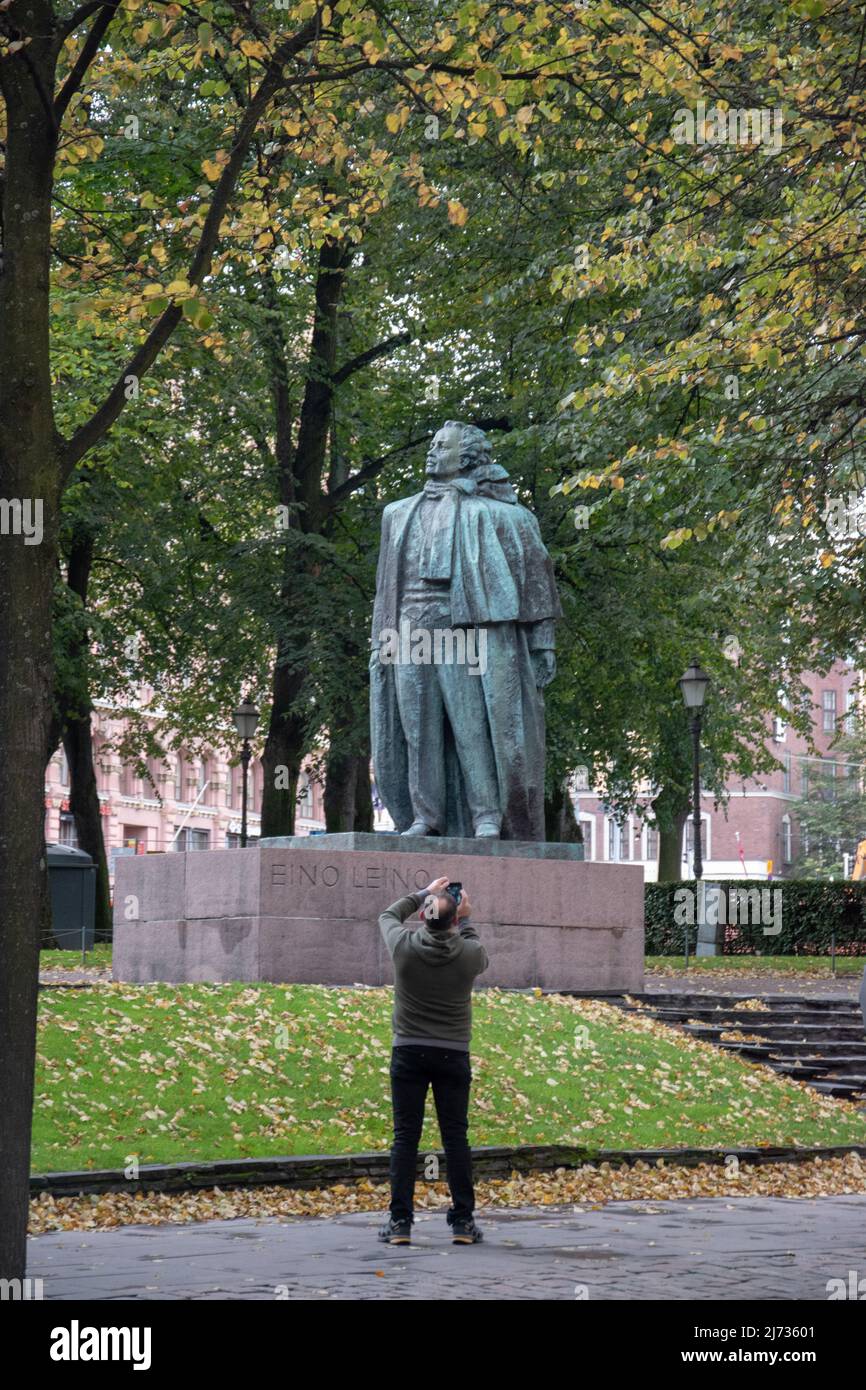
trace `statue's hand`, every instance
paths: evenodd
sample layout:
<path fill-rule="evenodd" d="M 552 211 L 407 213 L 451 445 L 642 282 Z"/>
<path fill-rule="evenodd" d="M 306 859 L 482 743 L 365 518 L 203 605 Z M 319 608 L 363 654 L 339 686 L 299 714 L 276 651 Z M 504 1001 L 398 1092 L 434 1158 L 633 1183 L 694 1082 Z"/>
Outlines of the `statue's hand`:
<path fill-rule="evenodd" d="M 556 662 L 555 653 L 548 649 L 542 649 L 531 653 L 536 688 L 543 689 L 554 679 L 556 672 Z"/>

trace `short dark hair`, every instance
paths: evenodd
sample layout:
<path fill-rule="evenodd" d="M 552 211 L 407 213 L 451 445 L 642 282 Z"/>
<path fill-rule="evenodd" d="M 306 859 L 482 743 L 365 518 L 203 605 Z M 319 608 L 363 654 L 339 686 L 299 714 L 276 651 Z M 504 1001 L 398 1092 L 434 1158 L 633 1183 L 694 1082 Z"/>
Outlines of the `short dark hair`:
<path fill-rule="evenodd" d="M 449 893 L 444 893 L 435 898 L 438 908 L 438 915 L 427 917 L 427 925 L 430 930 L 443 932 L 448 930 L 456 918 L 458 904 Z"/>

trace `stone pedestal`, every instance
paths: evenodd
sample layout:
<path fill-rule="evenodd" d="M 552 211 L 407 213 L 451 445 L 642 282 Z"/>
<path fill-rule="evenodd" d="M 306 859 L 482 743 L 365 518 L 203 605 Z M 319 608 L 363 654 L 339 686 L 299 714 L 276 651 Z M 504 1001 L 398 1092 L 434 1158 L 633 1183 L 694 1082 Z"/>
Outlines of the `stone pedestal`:
<path fill-rule="evenodd" d="M 491 963 L 477 985 L 596 992 L 641 991 L 644 980 L 643 872 L 639 866 L 583 862 L 582 846 L 437 838 L 413 839 L 376 833 L 295 837 L 261 842 L 244 850 L 204 851 L 119 858 L 115 886 L 113 978 L 130 982 L 245 981 L 380 985 L 392 983 L 391 965 L 377 926 L 378 914 L 394 901 L 443 874 L 464 884 L 473 904 L 472 918 L 485 944 Z"/>

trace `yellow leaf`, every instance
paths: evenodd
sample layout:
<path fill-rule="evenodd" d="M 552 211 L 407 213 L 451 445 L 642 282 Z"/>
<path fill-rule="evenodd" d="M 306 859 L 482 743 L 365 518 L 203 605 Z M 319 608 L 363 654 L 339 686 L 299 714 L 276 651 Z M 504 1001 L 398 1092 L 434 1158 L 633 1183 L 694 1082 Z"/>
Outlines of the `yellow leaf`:
<path fill-rule="evenodd" d="M 207 159 L 202 162 L 201 168 L 209 181 L 216 181 L 220 176 L 221 171 L 220 166 L 213 161 Z"/>

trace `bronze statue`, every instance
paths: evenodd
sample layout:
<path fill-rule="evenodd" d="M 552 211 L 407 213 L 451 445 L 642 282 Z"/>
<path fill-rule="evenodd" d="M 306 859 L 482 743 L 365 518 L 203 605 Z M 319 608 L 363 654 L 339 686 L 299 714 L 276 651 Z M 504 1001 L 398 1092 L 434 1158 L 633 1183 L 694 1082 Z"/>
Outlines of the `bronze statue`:
<path fill-rule="evenodd" d="M 388 505 L 384 510 L 372 630 L 371 719 L 373 764 L 378 790 L 399 831 L 407 835 L 440 835 L 544 841 L 545 714 L 542 690 L 555 676 L 554 624 L 562 614 L 551 563 L 534 516 L 518 503 L 505 469 L 493 462 L 488 438 L 474 426 L 448 420 L 433 438 L 427 457 L 428 480 L 422 492 Z"/>

